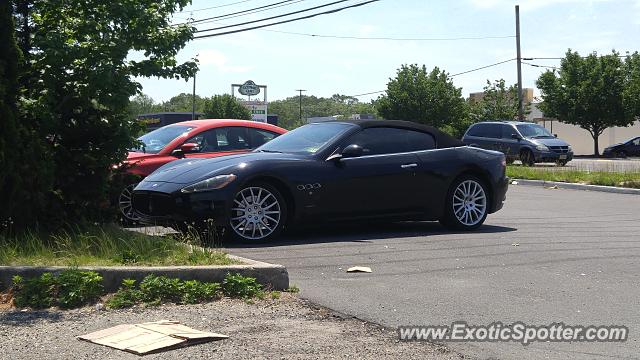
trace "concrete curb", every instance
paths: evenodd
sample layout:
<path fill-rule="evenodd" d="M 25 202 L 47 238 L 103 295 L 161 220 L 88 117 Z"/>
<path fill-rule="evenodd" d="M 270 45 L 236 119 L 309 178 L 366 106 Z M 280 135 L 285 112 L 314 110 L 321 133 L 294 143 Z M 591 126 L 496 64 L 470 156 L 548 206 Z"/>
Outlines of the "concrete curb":
<path fill-rule="evenodd" d="M 640 189 L 595 185 L 577 184 L 573 183 L 559 182 L 539 180 L 534 180 L 512 179 L 512 181 L 517 181 L 518 185 L 537 186 L 549 187 L 553 186 L 557 186 L 558 188 L 565 189 L 582 190 L 624 194 L 640 195 Z"/>
<path fill-rule="evenodd" d="M 107 267 L 84 266 L 77 269 L 95 271 L 103 276 L 103 286 L 107 292 L 116 292 L 124 279 L 135 279 L 140 282 L 148 274 L 162 275 L 183 280 L 196 280 L 210 282 L 222 282 L 227 273 L 238 273 L 244 276 L 256 278 L 259 283 L 274 290 L 286 290 L 289 286 L 288 270 L 282 265 L 265 263 L 232 255 L 227 255 L 232 259 L 242 262 L 242 265 L 207 266 L 169 266 L 147 267 L 137 266 Z M 5 289 L 11 285 L 13 276 L 19 275 L 25 278 L 36 277 L 46 272 L 57 273 L 70 268 L 63 266 L 0 266 L 0 289 Z"/>

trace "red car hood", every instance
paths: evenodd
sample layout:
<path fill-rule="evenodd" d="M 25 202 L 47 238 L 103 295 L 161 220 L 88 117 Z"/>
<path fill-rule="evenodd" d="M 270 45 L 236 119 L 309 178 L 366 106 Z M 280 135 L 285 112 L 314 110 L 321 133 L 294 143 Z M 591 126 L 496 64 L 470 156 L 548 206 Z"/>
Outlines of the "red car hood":
<path fill-rule="evenodd" d="M 127 161 L 138 160 L 143 160 L 141 159 L 152 157 L 158 155 L 156 154 L 147 153 L 137 152 L 129 152 L 128 154 Z"/>

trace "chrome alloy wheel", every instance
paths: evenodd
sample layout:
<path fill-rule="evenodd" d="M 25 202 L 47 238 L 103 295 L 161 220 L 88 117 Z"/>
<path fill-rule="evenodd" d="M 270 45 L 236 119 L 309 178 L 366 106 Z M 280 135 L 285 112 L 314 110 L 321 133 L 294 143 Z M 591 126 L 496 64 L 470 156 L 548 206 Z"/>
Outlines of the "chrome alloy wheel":
<path fill-rule="evenodd" d="M 466 226 L 473 226 L 482 221 L 487 210 L 487 200 L 485 192 L 481 185 L 477 181 L 471 180 L 465 180 L 458 185 L 453 195 L 453 208 L 454 214 L 459 222 Z"/>
<path fill-rule="evenodd" d="M 125 187 L 122 191 L 119 196 L 118 202 L 119 206 L 119 210 L 126 220 L 133 222 L 139 221 L 139 218 L 135 212 L 132 206 L 132 197 L 133 189 L 138 185 L 135 183 Z"/>
<path fill-rule="evenodd" d="M 270 235 L 278 227 L 282 216 L 280 204 L 277 197 L 268 190 L 262 187 L 247 187 L 236 194 L 232 210 L 230 224 L 236 234 L 243 238 L 250 240 L 260 240 Z"/>

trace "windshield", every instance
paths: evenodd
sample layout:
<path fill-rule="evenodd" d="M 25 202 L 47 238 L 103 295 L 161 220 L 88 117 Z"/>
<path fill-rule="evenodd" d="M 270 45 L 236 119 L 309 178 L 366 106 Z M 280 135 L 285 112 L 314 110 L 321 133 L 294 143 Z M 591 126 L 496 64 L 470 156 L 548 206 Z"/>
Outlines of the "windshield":
<path fill-rule="evenodd" d="M 305 125 L 278 137 L 259 147 L 256 151 L 269 152 L 275 152 L 301 154 L 313 155 L 326 145 L 333 139 L 342 134 L 349 129 L 353 127 L 353 125 L 342 123 L 314 123 Z"/>
<path fill-rule="evenodd" d="M 142 151 L 142 152 L 155 154 L 159 152 L 174 139 L 183 134 L 193 129 L 195 127 L 176 125 L 171 126 L 166 126 L 150 132 L 138 138 L 138 140 L 144 144 L 139 148 L 130 149 L 132 151 Z"/>
<path fill-rule="evenodd" d="M 515 126 L 524 138 L 553 138 L 554 136 L 545 128 L 539 125 L 535 124 L 520 124 Z"/>

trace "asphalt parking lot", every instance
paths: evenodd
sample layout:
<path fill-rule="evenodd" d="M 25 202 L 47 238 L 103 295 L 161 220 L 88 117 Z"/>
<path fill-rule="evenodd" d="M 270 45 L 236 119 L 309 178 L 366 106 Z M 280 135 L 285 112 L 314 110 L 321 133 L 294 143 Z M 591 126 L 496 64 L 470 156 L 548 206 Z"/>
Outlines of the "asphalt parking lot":
<path fill-rule="evenodd" d="M 473 357 L 509 359 L 578 359 L 639 358 L 640 350 L 640 220 L 640 196 L 554 189 L 517 185 L 510 188 L 506 205 L 502 211 L 489 217 L 484 227 L 473 233 L 448 233 L 437 223 L 363 224 L 348 228 L 333 228 L 290 234 L 278 243 L 230 248 L 231 253 L 259 260 L 287 265 L 292 283 L 300 287 L 302 296 L 327 307 L 387 326 L 410 325 L 439 325 L 462 321 L 478 325 L 501 321 L 508 324 L 517 321 L 538 325 L 560 322 L 578 325 L 624 324 L 631 330 L 627 343 L 535 343 L 526 347 L 515 343 L 453 343 L 451 348 Z M 345 273 L 346 268 L 355 265 L 371 266 L 372 274 Z"/>

